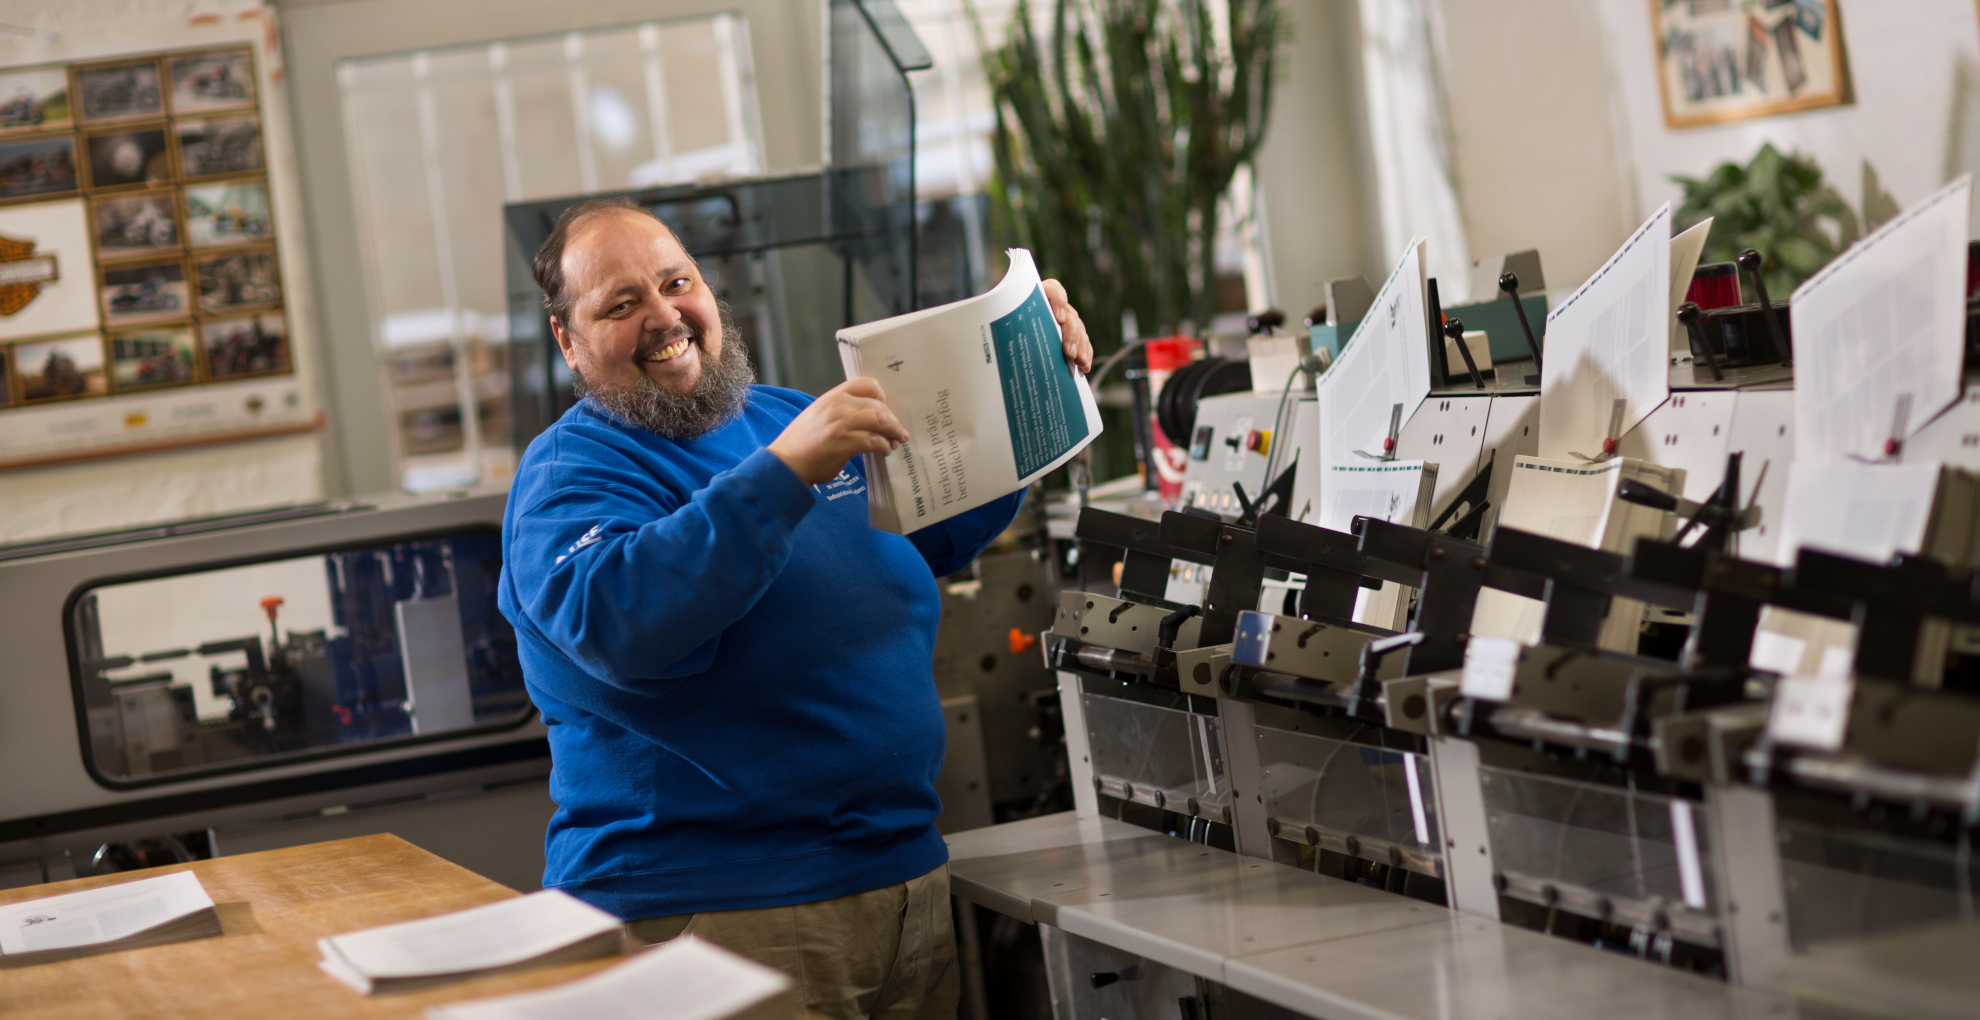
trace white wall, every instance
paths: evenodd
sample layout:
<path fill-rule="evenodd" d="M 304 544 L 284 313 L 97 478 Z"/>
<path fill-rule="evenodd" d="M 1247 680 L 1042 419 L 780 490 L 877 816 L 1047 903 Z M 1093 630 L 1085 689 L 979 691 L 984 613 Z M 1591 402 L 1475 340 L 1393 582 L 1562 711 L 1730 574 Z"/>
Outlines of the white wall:
<path fill-rule="evenodd" d="M 1593 274 L 1639 222 L 1618 147 L 1617 107 L 1601 15 L 1584 0 L 1526 0 L 1510 5 L 1494 0 L 1442 0 L 1447 58 L 1445 74 L 1458 191 L 1474 260 L 1488 261 L 1508 252 L 1538 248 L 1550 290 L 1569 290 Z M 1635 0 L 1632 10 L 1647 19 L 1647 3 Z"/>
<path fill-rule="evenodd" d="M 1552 291 L 1577 287 L 1660 203 L 1682 197 L 1670 175 L 1701 176 L 1723 160 L 1746 162 L 1764 142 L 1813 157 L 1846 201 L 1860 212 L 1865 159 L 1900 205 L 1916 202 L 1961 172 L 1980 170 L 1980 29 L 1973 0 L 1910 0 L 1904 3 L 1840 0 L 1840 26 L 1855 98 L 1850 105 L 1725 124 L 1672 130 L 1664 127 L 1648 4 L 1643 0 L 1524 0 L 1516 6 L 1485 0 L 1441 0 L 1449 55 L 1446 69 L 1459 191 L 1475 259 L 1532 246 L 1540 249 Z"/>
<path fill-rule="evenodd" d="M 1283 74 L 1277 87 L 1271 121 L 1256 164 L 1276 304 L 1295 328 L 1310 309 L 1324 303 L 1324 283 L 1331 279 L 1363 274 L 1378 283 L 1390 271 L 1381 254 L 1362 110 L 1359 22 L 1353 0 L 1280 0 L 1292 36 L 1281 52 Z"/>
<path fill-rule="evenodd" d="M 1664 127 L 1655 71 L 1649 12 L 1643 0 L 1601 0 L 1600 7 L 1620 91 L 1626 162 L 1633 176 L 1635 208 L 1645 215 L 1667 199 L 1677 200 L 1681 190 L 1667 179 L 1672 173 L 1698 177 L 1723 160 L 1747 161 L 1763 142 L 1812 156 L 1847 202 L 1860 211 L 1863 163 L 1867 159 L 1900 206 L 1916 202 L 1958 174 L 1980 168 L 1980 29 L 1973 0 L 1838 0 L 1843 46 L 1856 101 L 1849 105 L 1720 125 L 1671 130 Z"/>
<path fill-rule="evenodd" d="M 72 531 L 106 529 L 313 498 L 322 495 L 320 443 L 315 436 L 306 435 L 115 458 L 54 467 L 0 472 L 0 543 Z M 7 0 L 0 8 L 0 20 L 11 27 L 0 35 L 0 67 L 50 59 L 70 59 L 106 44 L 129 52 L 196 45 L 216 32 L 262 31 L 261 4 L 247 0 Z M 300 219 L 278 207 L 292 201 L 295 189 L 280 186 L 282 151 L 286 147 L 285 98 L 276 90 L 263 101 L 288 282 L 297 369 L 307 383 L 314 354 L 308 344 L 306 288 L 293 286 L 303 278 L 294 263 L 307 261 Z"/>

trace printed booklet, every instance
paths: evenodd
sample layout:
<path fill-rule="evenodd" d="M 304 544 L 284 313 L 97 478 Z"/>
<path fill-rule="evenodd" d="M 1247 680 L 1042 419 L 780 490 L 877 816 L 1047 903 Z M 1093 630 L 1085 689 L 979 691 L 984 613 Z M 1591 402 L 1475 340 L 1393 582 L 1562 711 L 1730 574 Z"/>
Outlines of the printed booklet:
<path fill-rule="evenodd" d="M 870 513 L 872 526 L 903 535 L 1011 494 L 1064 464 L 1102 432 L 1098 408 L 1086 378 L 1064 360 L 1061 336 L 1029 250 L 1010 249 L 1008 274 L 993 290 L 971 299 L 839 330 L 837 338 L 847 378 L 869 377 L 881 383 L 889 407 L 913 436 L 891 455 L 866 457 Z"/>

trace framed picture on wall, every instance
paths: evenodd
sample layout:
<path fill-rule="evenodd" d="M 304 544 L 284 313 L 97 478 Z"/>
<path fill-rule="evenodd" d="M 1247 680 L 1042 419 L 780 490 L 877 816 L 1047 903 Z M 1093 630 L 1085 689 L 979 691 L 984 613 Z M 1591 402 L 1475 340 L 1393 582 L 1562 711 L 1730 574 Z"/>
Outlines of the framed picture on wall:
<path fill-rule="evenodd" d="M 79 186 L 73 136 L 65 134 L 21 139 L 11 139 L 0 143 L 0 200 L 31 198 L 75 191 Z"/>
<path fill-rule="evenodd" d="M 184 323 L 111 334 L 112 376 L 119 392 L 193 381 L 196 350 L 192 328 Z"/>
<path fill-rule="evenodd" d="M 73 117 L 69 96 L 68 71 L 63 65 L 0 72 L 0 133 L 32 132 L 65 129 L 71 126 Z"/>
<path fill-rule="evenodd" d="M 208 321 L 203 325 L 206 360 L 209 377 L 214 380 L 287 371 L 289 366 L 286 326 L 282 314 L 275 312 L 234 319 Z"/>
<path fill-rule="evenodd" d="M 73 337 L 17 343 L 12 351 L 22 378 L 22 396 L 28 402 L 100 396 L 108 392 L 102 338 L 99 334 L 92 333 Z"/>
<path fill-rule="evenodd" d="M 1673 128 L 1719 123 L 1848 103 L 1848 79 L 1837 17 L 1837 0 L 1649 0 L 1666 126 Z"/>

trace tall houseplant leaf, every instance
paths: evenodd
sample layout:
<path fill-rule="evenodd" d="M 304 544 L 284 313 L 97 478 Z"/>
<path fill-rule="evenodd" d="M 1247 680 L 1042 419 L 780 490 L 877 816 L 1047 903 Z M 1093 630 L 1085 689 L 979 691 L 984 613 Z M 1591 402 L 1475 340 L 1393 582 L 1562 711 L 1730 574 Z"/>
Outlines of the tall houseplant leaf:
<path fill-rule="evenodd" d="M 1284 35 L 1277 0 L 1052 0 L 1048 32 L 1040 37 L 1030 0 L 1019 0 L 1005 44 L 983 49 L 995 109 L 993 226 L 1001 241 L 1033 249 L 1043 270 L 1066 283 L 1103 354 L 1117 346 L 1122 312 L 1132 310 L 1143 334 L 1161 336 L 1190 321 L 1205 326 L 1211 318 L 1218 207 L 1238 167 L 1254 159 L 1270 114 L 1278 48 Z M 1229 28 L 1222 41 L 1215 18 L 1227 4 Z"/>

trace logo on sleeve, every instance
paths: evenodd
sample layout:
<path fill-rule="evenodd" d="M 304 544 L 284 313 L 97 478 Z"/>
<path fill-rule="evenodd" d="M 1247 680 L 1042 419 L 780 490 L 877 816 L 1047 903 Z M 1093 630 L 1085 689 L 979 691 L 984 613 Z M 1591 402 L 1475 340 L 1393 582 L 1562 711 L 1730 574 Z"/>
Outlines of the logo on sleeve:
<path fill-rule="evenodd" d="M 843 468 L 835 478 L 825 483 L 813 486 L 814 490 L 825 497 L 828 502 L 844 497 L 864 494 L 867 490 L 863 478 Z"/>
<path fill-rule="evenodd" d="M 556 558 L 553 565 L 559 565 L 582 549 L 603 539 L 602 525 L 595 525 L 569 546 L 565 552 Z"/>

